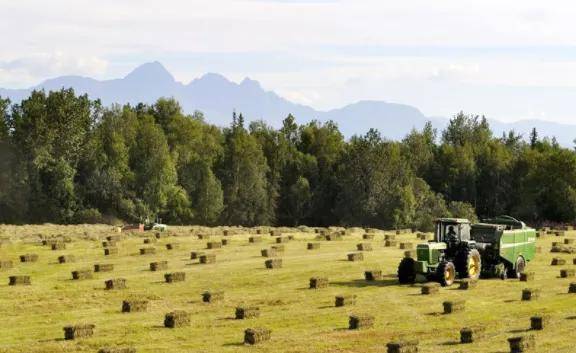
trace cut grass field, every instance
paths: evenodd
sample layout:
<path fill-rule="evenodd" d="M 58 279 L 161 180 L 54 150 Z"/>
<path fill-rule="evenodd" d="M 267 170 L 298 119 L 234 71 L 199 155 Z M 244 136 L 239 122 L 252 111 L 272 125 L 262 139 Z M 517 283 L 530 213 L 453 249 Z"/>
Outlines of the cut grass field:
<path fill-rule="evenodd" d="M 386 352 L 386 343 L 399 338 L 419 339 L 420 352 L 509 352 L 507 338 L 529 333 L 530 317 L 539 314 L 550 314 L 550 321 L 543 331 L 534 331 L 539 352 L 576 352 L 576 294 L 568 294 L 569 284 L 576 279 L 560 278 L 560 269 L 575 268 L 572 255 L 550 253 L 551 243 L 561 238 L 550 235 L 537 241 L 542 251 L 527 267 L 537 275 L 532 282 L 493 279 L 483 280 L 472 290 L 459 290 L 457 284 L 434 295 L 420 295 L 420 286 L 398 285 L 395 270 L 405 251 L 396 247 L 384 247 L 384 231 L 377 232 L 372 240 L 362 239 L 363 231 L 352 232 L 335 241 L 317 241 L 313 232 L 282 233 L 295 238 L 284 244 L 282 268 L 266 270 L 261 250 L 277 244 L 273 237 L 263 233 L 261 242 L 249 243 L 255 231 L 230 236 L 214 235 L 209 240 L 196 237 L 192 227 L 170 227 L 169 236 L 148 244 L 143 243 L 144 236 L 153 237 L 153 233 L 138 234 L 122 233 L 118 255 L 104 256 L 102 241 L 109 235 L 117 235 L 110 226 L 0 226 L 0 237 L 7 240 L 0 247 L 0 260 L 12 260 L 15 268 L 0 271 L 0 352 L 96 352 L 102 347 L 129 346 L 145 352 Z M 63 326 L 83 323 L 95 325 L 93 337 L 65 342 Z M 272 340 L 253 346 L 244 346 L 244 329 L 259 327 L 272 329 Z M 183 309 L 191 314 L 191 326 L 172 329 L 163 327 L 165 313 Z M 374 328 L 355 331 L 348 330 L 348 319 L 351 314 L 369 314 L 375 317 Z M 484 338 L 471 344 L 459 345 L 460 328 L 485 326 Z M 93 268 L 95 264 L 114 264 L 112 272 L 95 272 L 92 279 L 72 280 L 71 271 Z M 122 313 L 122 302 L 130 298 L 149 299 L 149 308 L 147 312 Z M 42 245 L 40 236 L 59 235 L 69 236 L 72 240 L 63 251 Z M 465 312 L 443 315 L 443 301 L 467 300 Z M 235 320 L 235 308 L 240 307 L 259 307 L 260 315 L 253 319 Z M 202 264 L 189 258 L 191 250 L 216 254 L 215 264 Z M 364 261 L 347 261 L 347 254 L 356 252 L 358 243 L 371 243 L 374 251 L 364 251 Z M 352 306 L 334 307 L 336 295 L 357 295 L 356 304 Z M 207 291 L 224 291 L 224 300 L 204 304 L 201 294 Z M 30 275 L 32 285 L 8 286 L 8 278 L 13 275 Z M 105 290 L 105 280 L 125 278 L 127 289 Z M 308 289 L 311 277 L 328 277 L 328 288 Z M 540 298 L 530 301 L 521 301 L 523 288 L 540 289 Z M 185 282 L 165 283 L 164 273 L 185 272 Z M 382 270 L 383 279 L 374 281 L 364 281 L 365 270 Z M 217 249 L 206 250 L 207 242 L 228 238 L 229 244 Z M 168 270 L 150 271 L 150 262 L 168 260 Z M 38 262 L 21 263 L 18 256 L 27 253 L 39 254 Z M 413 234 L 396 235 L 399 242 L 422 242 Z M 76 262 L 58 264 L 59 255 L 74 255 Z M 566 258 L 566 266 L 550 266 L 553 257 Z M 139 248 L 155 247 L 155 254 L 141 255 Z M 320 249 L 307 250 L 307 242 L 321 242 Z M 166 243 L 179 243 L 174 250 L 167 250 Z M 576 236 L 576 232 L 567 232 L 566 237 Z M 221 230 L 214 229 L 215 234 L 222 234 Z"/>

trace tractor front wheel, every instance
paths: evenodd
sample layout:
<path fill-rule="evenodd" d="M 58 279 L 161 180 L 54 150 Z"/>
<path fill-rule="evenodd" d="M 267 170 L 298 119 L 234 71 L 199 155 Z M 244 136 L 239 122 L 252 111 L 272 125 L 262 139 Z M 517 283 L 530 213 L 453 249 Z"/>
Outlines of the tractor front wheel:
<path fill-rule="evenodd" d="M 442 261 L 438 266 L 436 273 L 437 278 L 439 282 L 442 286 L 450 286 L 453 284 L 456 277 L 456 270 L 454 265 L 452 262 Z"/>
<path fill-rule="evenodd" d="M 415 260 L 411 258 L 406 257 L 401 260 L 398 269 L 398 278 L 400 284 L 411 284 L 415 282 L 416 277 L 415 264 Z"/>

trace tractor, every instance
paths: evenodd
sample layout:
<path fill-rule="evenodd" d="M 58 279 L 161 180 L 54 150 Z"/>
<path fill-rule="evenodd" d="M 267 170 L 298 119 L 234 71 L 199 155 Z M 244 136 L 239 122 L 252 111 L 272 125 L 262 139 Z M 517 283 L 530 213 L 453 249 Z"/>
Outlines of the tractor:
<path fill-rule="evenodd" d="M 456 278 L 467 278 L 475 280 L 481 276 L 488 277 L 496 276 L 505 279 L 510 276 L 519 277 L 526 267 L 526 262 L 533 259 L 535 252 L 535 230 L 528 227 L 522 222 L 508 216 L 500 216 L 495 218 L 484 220 L 483 223 L 471 224 L 468 219 L 448 218 L 441 218 L 436 220 L 434 241 L 417 245 L 416 252 L 416 259 L 405 257 L 400 263 L 398 270 L 399 283 L 404 284 L 434 280 L 439 282 L 443 286 L 449 286 L 453 284 Z"/>

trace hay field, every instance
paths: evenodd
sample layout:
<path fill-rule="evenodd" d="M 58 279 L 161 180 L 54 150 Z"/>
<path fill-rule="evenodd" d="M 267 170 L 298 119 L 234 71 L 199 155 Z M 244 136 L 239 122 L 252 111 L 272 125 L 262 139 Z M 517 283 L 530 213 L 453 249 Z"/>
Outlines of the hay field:
<path fill-rule="evenodd" d="M 539 352 L 574 352 L 576 343 L 576 294 L 567 294 L 569 283 L 576 280 L 559 278 L 561 268 L 573 269 L 573 255 L 550 254 L 552 241 L 562 241 L 561 237 L 549 236 L 538 239 L 538 246 L 543 250 L 527 268 L 537 274 L 534 282 L 483 280 L 473 289 L 442 288 L 438 294 L 425 296 L 420 294 L 419 286 L 399 286 L 395 277 L 396 267 L 405 252 L 397 247 L 384 247 L 384 235 L 393 232 L 377 231 L 373 240 L 363 240 L 363 229 L 348 230 L 340 241 L 314 240 L 318 235 L 310 229 L 281 230 L 284 237 L 290 235 L 295 238 L 284 244 L 283 268 L 266 270 L 261 252 L 277 242 L 266 231 L 260 243 L 249 243 L 249 237 L 256 236 L 256 230 L 244 230 L 238 234 L 222 236 L 222 228 L 171 227 L 168 233 L 156 242 L 144 244 L 143 238 L 155 238 L 153 233 L 135 234 L 122 233 L 117 255 L 105 256 L 102 243 L 108 235 L 117 235 L 110 226 L 0 226 L 0 260 L 13 260 L 14 268 L 0 271 L 0 352 L 96 352 L 103 347 L 127 346 L 143 352 L 384 352 L 389 341 L 404 337 L 420 340 L 420 352 L 509 352 L 507 337 L 525 334 L 533 314 L 548 313 L 552 320 L 543 331 L 535 332 Z M 80 323 L 95 324 L 93 337 L 65 341 L 63 326 Z M 259 327 L 272 329 L 272 340 L 253 346 L 243 345 L 244 329 Z M 163 326 L 165 314 L 175 310 L 190 312 L 192 322 L 189 327 L 170 329 Z M 464 326 L 480 326 L 486 327 L 486 337 L 469 345 L 459 345 L 459 330 Z M 351 314 L 370 314 L 375 316 L 374 329 L 348 331 L 348 319 Z M 92 279 L 72 280 L 72 270 L 94 269 L 94 264 L 114 264 L 113 272 L 95 272 Z M 148 299 L 149 307 L 147 312 L 122 313 L 122 301 L 129 298 Z M 461 313 L 442 315 L 442 301 L 466 299 L 466 310 Z M 260 307 L 259 318 L 236 320 L 234 315 L 237 306 Z M 54 251 L 41 240 L 60 235 L 70 237 L 65 249 Z M 189 258 L 191 250 L 216 254 L 216 264 L 202 264 Z M 373 251 L 363 251 L 364 261 L 347 261 L 347 253 L 356 252 L 357 243 L 372 243 Z M 357 295 L 356 306 L 334 307 L 334 301 L 336 295 Z M 224 298 L 221 302 L 203 303 L 201 294 L 207 291 L 224 291 Z M 541 298 L 527 302 L 520 301 L 523 288 L 541 289 Z M 30 275 L 31 285 L 8 286 L 8 278 L 14 275 Z M 329 287 L 309 290 L 309 279 L 316 276 L 329 278 Z M 125 278 L 127 289 L 105 290 L 105 280 Z M 186 272 L 185 282 L 165 283 L 164 273 Z M 364 270 L 382 270 L 384 279 L 370 282 L 364 279 Z M 168 261 L 168 270 L 150 271 L 149 262 Z M 228 239 L 228 244 L 219 249 L 206 250 L 207 242 Z M 415 233 L 396 235 L 398 241 L 418 243 Z M 38 254 L 38 262 L 20 263 L 19 255 Z M 60 255 L 74 255 L 76 262 L 58 264 Z M 552 257 L 566 258 L 566 265 L 551 266 Z M 140 255 L 140 248 L 155 247 L 156 254 Z M 307 250 L 308 242 L 321 242 L 320 249 Z M 166 243 L 179 243 L 179 249 L 167 250 Z M 208 239 L 198 239 L 197 233 L 214 234 Z M 566 238 L 576 237 L 576 232 L 566 232 Z"/>

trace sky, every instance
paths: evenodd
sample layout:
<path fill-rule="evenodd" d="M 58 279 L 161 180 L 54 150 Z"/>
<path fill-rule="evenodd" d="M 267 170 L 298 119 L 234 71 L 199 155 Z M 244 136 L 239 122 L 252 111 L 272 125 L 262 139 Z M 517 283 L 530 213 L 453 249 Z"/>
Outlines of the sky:
<path fill-rule="evenodd" d="M 460 110 L 507 122 L 525 119 L 537 119 L 576 124 L 576 98 L 576 5 L 573 1 L 413 0 L 394 1 L 380 0 L 86 0 L 0 0 L 0 29 L 2 45 L 0 52 L 0 88 L 26 88 L 60 75 L 81 75 L 102 79 L 121 78 L 144 62 L 159 61 L 180 81 L 186 83 L 208 72 L 219 73 L 237 82 L 247 77 L 260 81 L 263 87 L 293 101 L 324 110 L 340 107 L 361 100 L 380 100 L 413 105 L 429 116 L 450 117 Z"/>

